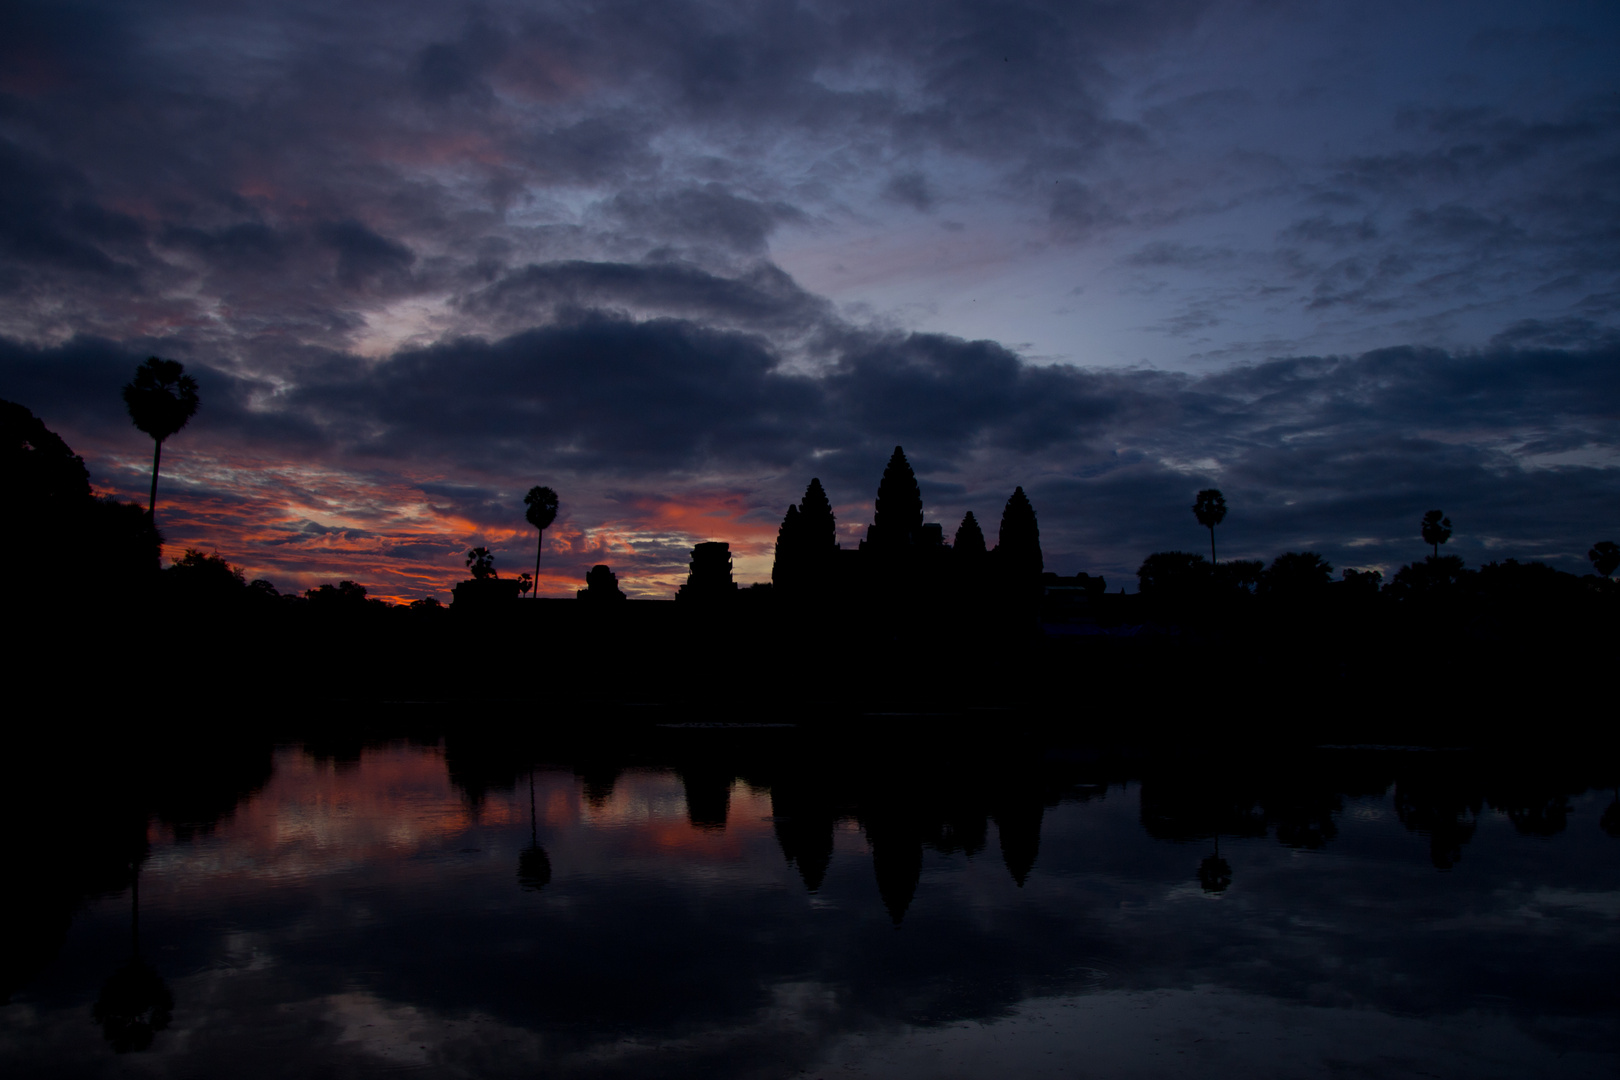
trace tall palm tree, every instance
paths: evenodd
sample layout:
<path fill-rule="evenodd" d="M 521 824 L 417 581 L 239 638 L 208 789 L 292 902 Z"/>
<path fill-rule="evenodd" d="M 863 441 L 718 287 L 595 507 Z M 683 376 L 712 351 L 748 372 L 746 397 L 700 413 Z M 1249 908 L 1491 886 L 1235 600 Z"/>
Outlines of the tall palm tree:
<path fill-rule="evenodd" d="M 154 439 L 155 445 L 149 512 L 155 524 L 155 505 L 162 446 L 166 439 L 181 430 L 196 412 L 199 405 L 196 380 L 185 374 L 181 362 L 154 357 L 149 358 L 138 367 L 133 380 L 123 388 L 122 395 L 131 418 L 136 427 Z"/>
<path fill-rule="evenodd" d="M 525 515 L 528 522 L 538 529 L 536 565 L 534 580 L 534 598 L 538 598 L 538 583 L 544 530 L 554 522 L 559 508 L 559 500 L 556 492 L 548 486 L 535 486 L 530 489 L 524 500 L 526 507 Z"/>
<path fill-rule="evenodd" d="M 1424 514 L 1420 527 L 1421 539 L 1432 544 L 1434 557 L 1438 559 L 1438 546 L 1448 541 L 1452 534 L 1451 523 L 1441 510 L 1432 510 Z"/>
<path fill-rule="evenodd" d="M 1215 526 L 1221 523 L 1226 515 L 1227 507 L 1222 493 L 1217 489 L 1206 489 L 1198 492 L 1195 503 L 1192 508 L 1198 522 L 1209 529 L 1211 540 L 1211 564 L 1216 562 L 1215 538 L 1214 534 Z"/>

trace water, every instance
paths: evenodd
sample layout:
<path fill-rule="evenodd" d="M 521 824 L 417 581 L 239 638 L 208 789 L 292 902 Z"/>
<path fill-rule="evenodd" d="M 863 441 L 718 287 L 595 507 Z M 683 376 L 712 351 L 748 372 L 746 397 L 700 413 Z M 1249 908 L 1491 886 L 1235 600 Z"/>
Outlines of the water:
<path fill-rule="evenodd" d="M 1031 1076 L 1616 1076 L 1620 945 L 1620 844 L 1613 792 L 1547 769 L 1531 777 L 1437 754 L 1330 752 L 1230 769 L 1048 752 L 1012 766 L 962 755 L 895 757 L 879 768 L 848 764 L 849 753 L 703 745 L 669 755 L 528 763 L 528 756 L 386 741 L 334 756 L 287 744 L 242 767 L 243 781 L 147 813 L 135 939 L 128 874 L 83 891 L 60 939 L 0 1010 L 0 1069 L 6 1076 Z M 52 844 L 103 851 L 78 828 Z M 12 920 L 18 939 L 51 935 Z"/>

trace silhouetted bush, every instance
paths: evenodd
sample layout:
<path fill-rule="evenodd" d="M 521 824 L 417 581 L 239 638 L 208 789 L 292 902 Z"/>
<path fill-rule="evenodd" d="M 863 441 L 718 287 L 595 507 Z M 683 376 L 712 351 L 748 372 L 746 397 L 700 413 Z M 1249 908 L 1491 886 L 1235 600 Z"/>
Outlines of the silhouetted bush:
<path fill-rule="evenodd" d="M 1332 579 L 1332 567 L 1319 555 L 1313 552 L 1290 552 L 1276 557 L 1259 580 L 1259 593 L 1274 599 L 1294 601 L 1305 601 L 1323 596 Z"/>
<path fill-rule="evenodd" d="M 1600 541 L 1589 550 L 1588 557 L 1597 575 L 1610 579 L 1620 567 L 1620 546 L 1611 541 Z"/>
<path fill-rule="evenodd" d="M 1386 589 L 1392 599 L 1400 601 L 1455 599 L 1459 586 L 1469 573 L 1460 557 L 1431 555 L 1422 562 L 1402 566 Z"/>
<path fill-rule="evenodd" d="M 1342 589 L 1347 595 L 1362 599 L 1374 598 L 1379 594 L 1383 580 L 1383 573 L 1375 570 L 1365 571 L 1346 567 L 1342 572 Z"/>
<path fill-rule="evenodd" d="M 1145 596 L 1161 599 L 1188 599 L 1200 597 L 1207 593 L 1211 580 L 1211 565 L 1200 555 L 1177 551 L 1153 553 L 1143 561 L 1137 572 L 1139 592 Z"/>
<path fill-rule="evenodd" d="M 312 610 L 322 612 L 354 612 L 365 611 L 368 601 L 366 587 L 345 578 L 336 584 L 326 583 L 305 592 L 304 596 Z"/>
<path fill-rule="evenodd" d="M 24 406 L 0 399 L 0 482 L 12 526 L 0 533 L 0 574 L 10 597 L 30 603 L 51 603 L 95 596 L 142 604 L 159 579 L 161 540 L 145 510 L 134 504 L 93 497 L 83 460 Z M 81 571 L 75 574 L 51 573 L 42 568 L 39 546 L 47 537 L 53 563 Z"/>
<path fill-rule="evenodd" d="M 1218 594 L 1235 595 L 1248 595 L 1257 592 L 1266 569 L 1262 560 L 1228 560 L 1212 566 L 1210 573 L 1211 580 Z"/>
<path fill-rule="evenodd" d="M 189 547 L 163 574 L 164 589 L 168 598 L 182 603 L 218 606 L 235 604 L 244 601 L 249 588 L 240 569 L 234 567 L 216 552 L 210 555 Z"/>

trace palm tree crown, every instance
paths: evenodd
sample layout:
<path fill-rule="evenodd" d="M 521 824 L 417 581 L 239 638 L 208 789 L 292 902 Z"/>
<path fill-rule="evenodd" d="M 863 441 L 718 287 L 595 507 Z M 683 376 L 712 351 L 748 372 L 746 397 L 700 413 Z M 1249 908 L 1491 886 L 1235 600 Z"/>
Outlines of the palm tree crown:
<path fill-rule="evenodd" d="M 133 380 L 123 388 L 123 397 L 132 420 L 136 427 L 160 443 L 183 428 L 199 408 L 198 388 L 195 379 L 185 374 L 181 362 L 150 357 L 138 367 Z"/>
<path fill-rule="evenodd" d="M 1422 539 L 1433 546 L 1435 556 L 1438 557 L 1438 546 L 1448 541 L 1452 534 L 1451 523 L 1441 510 L 1432 510 L 1424 514 L 1420 528 Z"/>
<path fill-rule="evenodd" d="M 531 488 L 524 498 L 526 520 L 538 530 L 536 563 L 533 584 L 534 599 L 538 597 L 538 588 L 541 552 L 543 545 L 543 531 L 555 521 L 559 508 L 559 499 L 557 493 L 548 486 L 537 486 Z"/>
<path fill-rule="evenodd" d="M 526 508 L 525 515 L 527 521 L 539 530 L 544 530 L 554 522 L 559 508 L 559 501 L 557 493 L 547 486 L 535 486 L 530 489 L 524 499 Z"/>

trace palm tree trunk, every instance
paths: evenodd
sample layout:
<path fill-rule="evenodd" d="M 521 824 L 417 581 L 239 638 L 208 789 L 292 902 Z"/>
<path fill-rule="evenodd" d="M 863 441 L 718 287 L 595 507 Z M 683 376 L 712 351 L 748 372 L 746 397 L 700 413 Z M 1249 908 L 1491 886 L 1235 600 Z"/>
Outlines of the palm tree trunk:
<path fill-rule="evenodd" d="M 161 454 L 162 440 L 155 440 L 154 461 L 149 503 L 149 514 L 153 519 L 155 526 L 155 503 L 158 481 Z"/>
<path fill-rule="evenodd" d="M 536 567 L 531 598 L 538 599 L 538 585 L 541 555 L 543 547 L 543 529 L 538 531 L 537 546 Z"/>
<path fill-rule="evenodd" d="M 1215 535 L 1213 524 L 1209 528 L 1211 536 L 1211 564 L 1213 565 L 1216 561 Z"/>
<path fill-rule="evenodd" d="M 131 886 L 132 898 L 131 921 L 132 943 L 132 953 L 135 959 L 139 960 L 139 917 L 138 894 L 139 864 L 132 864 L 133 872 Z"/>

